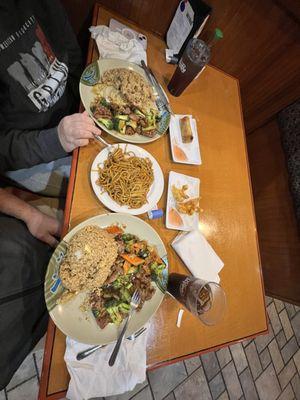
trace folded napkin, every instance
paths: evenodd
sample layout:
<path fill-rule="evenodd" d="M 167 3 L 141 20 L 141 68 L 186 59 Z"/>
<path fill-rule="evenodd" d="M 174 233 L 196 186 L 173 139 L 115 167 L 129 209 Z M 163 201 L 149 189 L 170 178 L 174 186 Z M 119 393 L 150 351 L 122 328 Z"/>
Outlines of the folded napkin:
<path fill-rule="evenodd" d="M 146 345 L 149 328 L 143 333 L 134 340 L 130 340 L 124 339 L 114 366 L 110 367 L 108 361 L 113 350 L 115 344 L 111 344 L 101 349 L 99 349 L 86 358 L 80 361 L 76 360 L 77 353 L 88 348 L 89 345 L 80 343 L 68 337 L 66 340 L 66 350 L 64 358 L 71 378 L 66 398 L 69 400 L 85 400 L 96 397 L 103 397 L 120 394 L 134 389 L 137 384 L 145 381 L 146 377 Z"/>
<path fill-rule="evenodd" d="M 96 40 L 96 41 L 100 56 L 100 58 L 116 58 L 125 60 L 140 64 L 141 60 L 144 60 L 147 65 L 147 59 L 146 52 L 141 44 L 138 40 L 134 39 L 129 39 L 120 33 L 112 30 L 106 26 L 101 25 L 99 26 L 93 26 L 89 28 L 92 38 Z"/>
<path fill-rule="evenodd" d="M 187 233 L 182 233 L 178 234 L 172 243 L 172 246 L 190 271 L 195 277 L 208 281 L 219 283 L 220 279 L 218 274 L 224 266 L 224 264 L 198 229 Z"/>

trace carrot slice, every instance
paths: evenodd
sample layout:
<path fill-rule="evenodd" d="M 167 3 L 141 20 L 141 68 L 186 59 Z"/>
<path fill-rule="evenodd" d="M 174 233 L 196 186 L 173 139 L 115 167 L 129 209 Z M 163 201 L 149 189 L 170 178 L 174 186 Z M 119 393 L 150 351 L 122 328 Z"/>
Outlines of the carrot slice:
<path fill-rule="evenodd" d="M 114 225 L 107 227 L 106 230 L 108 233 L 118 235 L 116 234 L 120 234 L 124 232 L 120 227 L 116 225 Z"/>
<path fill-rule="evenodd" d="M 127 261 L 125 259 L 123 266 L 124 274 L 127 274 L 130 268 L 131 268 L 131 264 Z"/>
<path fill-rule="evenodd" d="M 135 254 L 129 254 L 123 253 L 125 254 L 121 254 L 121 256 L 124 260 L 129 262 L 131 264 L 135 266 L 137 266 L 144 262 L 144 259 L 141 258 L 136 256 Z"/>

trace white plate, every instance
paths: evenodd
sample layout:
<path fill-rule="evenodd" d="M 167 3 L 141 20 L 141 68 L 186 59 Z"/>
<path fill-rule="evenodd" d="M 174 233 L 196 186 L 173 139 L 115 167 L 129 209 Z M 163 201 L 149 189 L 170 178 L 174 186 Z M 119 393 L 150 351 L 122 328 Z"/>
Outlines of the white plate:
<path fill-rule="evenodd" d="M 103 203 L 104 206 L 115 212 L 122 212 L 134 215 L 139 215 L 155 208 L 162 195 L 164 186 L 164 179 L 162 171 L 156 159 L 148 152 L 142 148 L 131 144 L 117 144 L 104 148 L 95 158 L 92 165 L 90 175 L 91 182 L 94 192 L 99 200 Z M 117 148 L 118 146 L 125 150 L 134 152 L 136 156 L 143 158 L 148 158 L 151 160 L 154 174 L 154 181 L 149 190 L 147 197 L 148 202 L 140 208 L 132 209 L 126 206 L 122 206 L 117 203 L 109 196 L 107 192 L 103 192 L 102 188 L 96 183 L 98 176 L 97 167 L 99 164 L 102 166 L 112 148 Z"/>
<path fill-rule="evenodd" d="M 125 68 L 137 72 L 148 82 L 146 75 L 143 69 L 138 65 L 125 60 L 115 59 L 100 59 L 95 61 L 86 67 L 82 74 L 79 86 L 80 98 L 86 110 L 94 120 L 97 125 L 102 129 L 119 140 L 132 143 L 145 144 L 156 140 L 163 136 L 169 127 L 170 119 L 170 113 L 166 111 L 160 113 L 161 118 L 157 125 L 157 130 L 159 133 L 155 134 L 154 137 L 148 137 L 137 134 L 131 135 L 121 134 L 115 130 L 109 130 L 103 124 L 99 122 L 91 116 L 90 106 L 95 97 L 92 88 L 95 83 L 100 80 L 103 73 L 108 70 L 116 68 Z"/>
<path fill-rule="evenodd" d="M 85 312 L 80 309 L 84 295 L 81 293 L 67 303 L 59 304 L 55 304 L 62 293 L 62 287 L 58 273 L 60 264 L 66 251 L 67 245 L 76 232 L 85 226 L 90 225 L 97 225 L 102 228 L 115 224 L 125 225 L 125 232 L 131 233 L 136 235 L 141 239 L 145 240 L 150 244 L 155 246 L 159 255 L 167 266 L 167 253 L 163 242 L 155 230 L 149 225 L 141 219 L 125 214 L 105 214 L 93 217 L 83 222 L 70 231 L 56 249 L 51 258 L 48 266 L 45 281 L 45 297 L 47 306 L 50 316 L 58 328 L 66 335 L 80 342 L 88 344 L 107 344 L 116 341 L 120 328 L 114 324 L 110 323 L 103 330 L 98 326 L 91 310 Z M 126 334 L 128 337 L 145 325 L 157 310 L 163 299 L 164 295 L 164 291 L 154 284 L 156 288 L 155 295 L 148 301 L 146 301 L 141 311 L 134 314 L 129 324 Z M 167 278 L 167 268 L 164 277 L 164 287 L 166 286 Z"/>
<path fill-rule="evenodd" d="M 166 218 L 166 227 L 169 229 L 173 229 L 185 231 L 190 231 L 198 228 L 199 222 L 199 213 L 195 212 L 194 214 L 190 216 L 186 214 L 180 213 L 176 210 L 176 203 L 172 193 L 172 184 L 179 188 L 186 184 L 189 186 L 186 192 L 190 199 L 195 198 L 199 198 L 200 194 L 200 179 L 191 176 L 177 173 L 171 170 L 169 174 L 168 191 L 167 197 Z M 171 209 L 174 209 L 181 218 L 182 222 L 180 225 L 173 225 L 169 218 L 169 213 Z"/>
<path fill-rule="evenodd" d="M 190 115 L 175 115 L 171 117 L 169 131 L 170 135 L 170 139 L 171 149 L 173 161 L 180 163 L 186 164 L 201 165 L 202 163 L 199 144 L 197 128 L 196 120 Z M 180 126 L 180 119 L 186 116 L 189 117 L 191 125 L 193 136 L 193 141 L 190 143 L 183 143 L 182 140 Z M 174 148 L 176 145 L 182 150 L 186 157 L 184 161 L 177 158 L 174 151 Z"/>

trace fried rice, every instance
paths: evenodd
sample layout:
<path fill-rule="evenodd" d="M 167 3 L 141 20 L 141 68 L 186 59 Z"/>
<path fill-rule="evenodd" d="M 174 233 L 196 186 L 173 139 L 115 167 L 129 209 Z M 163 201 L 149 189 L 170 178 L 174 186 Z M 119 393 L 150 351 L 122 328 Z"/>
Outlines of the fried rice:
<path fill-rule="evenodd" d="M 90 225 L 83 228 L 76 233 L 71 239 L 68 246 L 68 251 L 60 267 L 60 276 L 63 286 L 69 291 L 75 293 L 81 290 L 92 290 L 102 285 L 110 274 L 112 265 L 114 264 L 118 254 L 118 247 L 112 235 L 97 226 Z"/>
<path fill-rule="evenodd" d="M 132 70 L 124 68 L 117 68 L 105 71 L 102 76 L 101 81 L 103 84 L 110 85 L 114 87 L 120 91 L 123 96 L 127 99 L 129 103 L 133 105 L 142 111 L 146 113 L 152 109 L 156 109 L 155 100 L 152 88 L 146 80 L 138 73 Z"/>

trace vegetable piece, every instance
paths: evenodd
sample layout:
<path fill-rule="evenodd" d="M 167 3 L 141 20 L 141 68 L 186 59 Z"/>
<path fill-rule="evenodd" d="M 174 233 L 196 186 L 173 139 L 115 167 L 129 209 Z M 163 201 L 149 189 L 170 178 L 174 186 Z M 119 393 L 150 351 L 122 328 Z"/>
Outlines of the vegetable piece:
<path fill-rule="evenodd" d="M 145 116 L 140 110 L 136 109 L 134 111 L 135 114 L 141 116 L 141 117 L 145 117 Z"/>
<path fill-rule="evenodd" d="M 151 271 L 157 275 L 161 275 L 162 272 L 165 268 L 165 264 L 159 264 L 156 262 L 155 262 L 150 265 L 150 267 Z"/>
<path fill-rule="evenodd" d="M 115 299 L 110 299 L 112 300 L 107 300 L 109 301 L 105 302 L 105 308 L 107 309 L 112 308 L 118 305 L 118 301 Z"/>
<path fill-rule="evenodd" d="M 142 128 L 142 131 L 146 132 L 149 131 L 157 129 L 156 128 L 155 124 L 154 126 L 147 126 L 146 128 Z"/>
<path fill-rule="evenodd" d="M 135 237 L 135 236 L 129 233 L 125 233 L 122 235 L 122 239 L 124 242 L 128 242 L 136 238 Z"/>
<path fill-rule="evenodd" d="M 118 234 L 122 234 L 123 232 L 123 231 L 120 227 L 116 225 L 111 225 L 113 226 L 110 226 L 105 229 L 108 233 L 118 235 Z"/>
<path fill-rule="evenodd" d="M 132 253 L 132 245 L 131 244 L 127 244 L 125 247 L 126 254 L 127 253 Z"/>
<path fill-rule="evenodd" d="M 102 118 L 98 118 L 98 122 L 102 123 L 106 128 L 110 130 L 113 129 L 113 121 L 110 119 Z"/>
<path fill-rule="evenodd" d="M 154 114 L 150 113 L 146 115 L 147 123 L 148 126 L 152 126 L 154 125 L 155 127 L 155 119 Z"/>
<path fill-rule="evenodd" d="M 127 261 L 125 259 L 123 266 L 124 274 L 127 274 L 131 266 L 131 264 Z"/>
<path fill-rule="evenodd" d="M 113 119 L 113 128 L 119 132 L 122 133 L 124 133 L 126 128 L 126 121 L 120 119 L 114 118 Z"/>
<path fill-rule="evenodd" d="M 122 316 L 119 311 L 117 306 L 115 306 L 107 308 L 107 312 L 108 312 L 111 318 L 113 323 L 118 324 L 120 324 L 122 321 Z"/>
<path fill-rule="evenodd" d="M 122 275 L 118 277 L 112 284 L 115 289 L 118 289 L 124 286 L 128 285 L 130 278 L 130 276 L 126 275 Z M 110 295 L 111 297 L 111 294 Z"/>
<path fill-rule="evenodd" d="M 102 106 L 109 108 L 109 104 L 105 98 L 103 98 L 105 97 L 101 98 L 100 103 Z"/>
<path fill-rule="evenodd" d="M 137 127 L 137 122 L 130 119 L 129 120 L 126 124 L 126 125 L 131 127 L 135 130 Z"/>
<path fill-rule="evenodd" d="M 120 122 L 124 122 L 124 126 L 122 123 L 121 126 L 121 127 L 119 131 L 121 134 L 125 134 L 126 132 L 126 125 L 125 121 L 120 120 Z"/>
<path fill-rule="evenodd" d="M 129 116 L 127 115 L 126 115 L 119 114 L 115 115 L 115 118 L 119 120 L 127 121 L 129 120 Z"/>
<path fill-rule="evenodd" d="M 127 261 L 131 264 L 135 266 L 137 266 L 145 262 L 145 260 L 139 257 L 134 254 L 128 254 L 125 253 L 121 254 L 121 257 Z"/>
<path fill-rule="evenodd" d="M 129 290 L 126 288 L 122 288 L 121 291 L 121 296 L 122 300 L 126 300 L 125 301 L 130 303 L 131 299 L 131 296 Z"/>
<path fill-rule="evenodd" d="M 121 303 L 118 308 L 121 312 L 126 313 L 128 313 L 130 309 L 130 305 L 124 302 L 125 303 Z M 131 299 L 129 295 L 129 300 Z"/>

